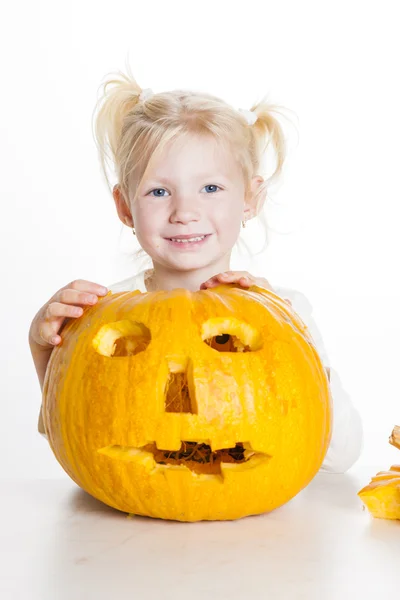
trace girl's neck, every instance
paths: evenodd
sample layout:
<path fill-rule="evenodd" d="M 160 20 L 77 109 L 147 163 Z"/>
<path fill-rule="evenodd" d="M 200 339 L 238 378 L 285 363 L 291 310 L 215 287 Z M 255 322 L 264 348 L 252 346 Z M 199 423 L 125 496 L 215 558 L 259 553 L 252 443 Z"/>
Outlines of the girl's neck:
<path fill-rule="evenodd" d="M 191 291 L 195 291 L 199 290 L 201 284 L 213 276 L 230 269 L 230 256 L 225 256 L 219 261 L 199 269 L 176 271 L 178 270 L 171 269 L 159 264 L 154 264 L 153 269 L 148 269 L 145 273 L 145 284 L 147 291 L 166 290 L 171 290 L 177 288 L 183 288 Z"/>

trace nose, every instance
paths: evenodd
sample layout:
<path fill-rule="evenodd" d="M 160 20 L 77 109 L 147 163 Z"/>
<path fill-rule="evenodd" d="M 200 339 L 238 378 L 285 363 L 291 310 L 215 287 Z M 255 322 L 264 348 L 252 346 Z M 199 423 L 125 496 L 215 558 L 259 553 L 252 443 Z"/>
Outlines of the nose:
<path fill-rule="evenodd" d="M 199 221 L 201 216 L 199 204 L 198 200 L 193 198 L 188 194 L 180 194 L 175 196 L 175 200 L 173 204 L 170 216 L 170 223 L 179 223 L 186 224 L 193 221 Z"/>

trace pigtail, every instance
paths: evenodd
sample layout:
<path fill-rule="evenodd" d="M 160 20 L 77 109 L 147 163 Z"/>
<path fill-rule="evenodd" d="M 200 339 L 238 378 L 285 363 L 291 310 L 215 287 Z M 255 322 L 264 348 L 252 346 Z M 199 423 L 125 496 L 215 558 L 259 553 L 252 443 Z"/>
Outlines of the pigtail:
<path fill-rule="evenodd" d="M 272 150 L 276 158 L 276 166 L 274 171 L 271 176 L 266 179 L 264 187 L 268 188 L 278 178 L 282 171 L 287 152 L 287 146 L 283 129 L 279 121 L 274 115 L 274 113 L 285 116 L 281 109 L 287 109 L 278 105 L 270 103 L 265 97 L 259 102 L 252 106 L 251 110 L 257 114 L 257 120 L 252 127 L 257 141 L 257 153 L 259 157 L 264 156 L 268 149 Z"/>
<path fill-rule="evenodd" d="M 92 117 L 92 130 L 95 142 L 98 150 L 101 168 L 105 178 L 108 187 L 111 193 L 111 185 L 107 175 L 107 160 L 110 161 L 114 170 L 118 171 L 119 164 L 118 155 L 118 149 L 123 131 L 124 121 L 126 117 L 138 103 L 140 94 L 142 90 L 133 76 L 128 65 L 128 76 L 119 71 L 114 74 L 109 74 L 108 78 L 102 85 L 102 94 L 96 103 Z"/>
<path fill-rule="evenodd" d="M 265 96 L 258 102 L 254 103 L 250 110 L 258 117 L 246 130 L 249 132 L 248 145 L 248 157 L 242 162 L 249 165 L 247 172 L 249 181 L 252 175 L 265 173 L 263 182 L 257 190 L 256 203 L 257 218 L 265 231 L 264 243 L 261 249 L 257 252 L 252 251 L 246 242 L 239 238 L 238 247 L 244 246 L 250 257 L 264 252 L 269 242 L 269 226 L 265 213 L 261 208 L 271 186 L 279 177 L 282 171 L 287 152 L 287 144 L 282 126 L 275 114 L 285 117 L 287 116 L 282 112 L 288 108 L 271 103 Z M 266 170 L 275 157 L 275 169 L 271 175 L 267 177 Z M 271 159 L 266 155 L 269 149 L 272 155 Z"/>

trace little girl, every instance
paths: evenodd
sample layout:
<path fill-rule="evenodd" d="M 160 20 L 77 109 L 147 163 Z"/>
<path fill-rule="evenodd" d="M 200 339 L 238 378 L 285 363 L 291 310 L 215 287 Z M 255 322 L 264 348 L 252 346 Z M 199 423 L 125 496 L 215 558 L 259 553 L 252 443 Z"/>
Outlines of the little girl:
<path fill-rule="evenodd" d="M 122 222 L 132 228 L 143 250 L 151 257 L 153 267 L 106 288 L 87 280 L 76 280 L 57 291 L 33 318 L 29 333 L 30 347 L 42 390 L 46 369 L 53 347 L 61 342 L 60 331 L 67 318 L 80 318 L 85 306 L 94 304 L 110 290 L 114 292 L 136 290 L 143 292 L 184 288 L 192 291 L 211 288 L 222 283 L 234 282 L 246 289 L 254 284 L 272 290 L 290 303 L 308 327 L 320 356 L 326 367 L 330 382 L 334 414 L 332 438 L 321 471 L 344 472 L 359 458 L 363 437 L 361 419 L 341 385 L 338 375 L 329 365 L 323 342 L 311 315 L 311 306 L 303 294 L 294 290 L 272 286 L 266 279 L 241 271 L 230 271 L 231 251 L 246 221 L 258 215 L 264 203 L 269 182 L 281 172 L 285 154 L 284 136 L 279 123 L 272 115 L 274 107 L 263 101 L 252 107 L 251 111 L 233 108 L 213 95 L 178 90 L 155 94 L 149 89 L 142 91 L 129 71 L 129 76 L 108 80 L 104 86 L 103 103 L 97 115 L 95 130 L 101 165 L 110 190 L 106 169 L 107 146 L 111 153 L 119 183 L 113 187 L 112 192 L 118 215 Z M 277 156 L 277 168 L 267 182 L 259 174 L 264 149 L 270 142 Z M 40 412 L 39 431 L 45 435 Z"/>

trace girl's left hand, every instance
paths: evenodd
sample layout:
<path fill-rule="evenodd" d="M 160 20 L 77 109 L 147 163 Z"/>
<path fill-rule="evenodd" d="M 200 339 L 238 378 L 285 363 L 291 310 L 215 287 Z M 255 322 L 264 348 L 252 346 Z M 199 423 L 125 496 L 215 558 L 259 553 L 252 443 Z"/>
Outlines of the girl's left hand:
<path fill-rule="evenodd" d="M 239 283 L 240 286 L 244 288 L 248 288 L 254 285 L 275 292 L 275 291 L 270 284 L 265 278 L 251 276 L 251 274 L 245 271 L 227 271 L 222 273 L 217 274 L 201 284 L 200 289 L 207 289 L 218 286 L 222 283 Z M 288 299 L 283 299 L 290 305 L 293 303 Z"/>
<path fill-rule="evenodd" d="M 244 288 L 248 288 L 254 285 L 273 291 L 274 291 L 269 282 L 264 278 L 251 276 L 251 274 L 245 271 L 227 271 L 222 273 L 217 274 L 201 284 L 200 289 L 206 289 L 214 287 L 223 283 L 239 283 L 240 286 Z"/>

